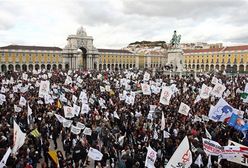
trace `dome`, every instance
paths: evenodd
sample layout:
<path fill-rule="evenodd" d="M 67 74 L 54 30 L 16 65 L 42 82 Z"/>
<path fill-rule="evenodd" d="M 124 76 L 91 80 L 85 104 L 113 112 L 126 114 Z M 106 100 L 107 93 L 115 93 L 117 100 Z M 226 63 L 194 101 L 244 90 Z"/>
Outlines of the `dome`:
<path fill-rule="evenodd" d="M 87 36 L 87 35 L 84 28 L 82 27 L 81 27 L 77 30 L 77 34 L 75 35 L 82 36 Z"/>

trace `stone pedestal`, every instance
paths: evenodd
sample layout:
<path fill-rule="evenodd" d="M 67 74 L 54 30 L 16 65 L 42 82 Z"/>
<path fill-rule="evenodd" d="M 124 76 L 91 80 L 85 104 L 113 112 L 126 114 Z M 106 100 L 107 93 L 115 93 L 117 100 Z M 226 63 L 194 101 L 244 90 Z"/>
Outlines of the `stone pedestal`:
<path fill-rule="evenodd" d="M 176 49 L 169 49 L 168 52 L 168 62 L 167 60 L 168 65 L 171 65 L 172 63 L 173 67 L 173 71 L 176 72 L 183 72 L 184 68 L 184 63 L 183 50 L 179 48 L 174 48 Z"/>

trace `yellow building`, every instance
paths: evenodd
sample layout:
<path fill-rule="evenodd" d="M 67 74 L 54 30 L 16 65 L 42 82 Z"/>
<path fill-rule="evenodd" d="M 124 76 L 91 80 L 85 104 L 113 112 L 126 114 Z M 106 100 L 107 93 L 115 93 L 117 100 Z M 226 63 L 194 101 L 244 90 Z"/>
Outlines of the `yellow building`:
<path fill-rule="evenodd" d="M 53 47 L 33 46 L 9 45 L 4 47 L 0 47 L 0 56 L 1 72 L 8 71 L 6 70 L 23 71 L 32 70 L 35 68 L 36 70 L 41 69 L 48 69 L 48 70 L 57 68 L 62 69 L 63 67 L 63 58 L 61 53 L 62 49 L 57 47 Z"/>
<path fill-rule="evenodd" d="M 248 71 L 248 45 L 243 45 L 241 46 L 230 46 L 218 48 L 203 49 L 195 50 L 184 50 L 184 68 L 189 71 L 191 70 L 200 72 L 213 70 L 224 71 L 224 70 L 228 73 L 234 73 L 238 72 L 242 73 Z"/>

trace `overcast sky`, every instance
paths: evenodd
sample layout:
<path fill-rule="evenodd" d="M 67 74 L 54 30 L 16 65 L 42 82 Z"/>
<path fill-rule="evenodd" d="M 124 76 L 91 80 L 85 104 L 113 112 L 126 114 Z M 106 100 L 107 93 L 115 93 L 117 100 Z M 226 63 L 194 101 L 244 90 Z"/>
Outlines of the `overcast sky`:
<path fill-rule="evenodd" d="M 94 46 L 98 48 L 121 48 L 126 47 L 129 43 L 142 40 L 163 40 L 167 42 L 171 39 L 174 29 L 182 36 L 182 42 L 198 42 L 198 41 L 211 43 L 222 42 L 226 45 L 232 45 L 248 43 L 248 0 L 0 0 L 0 46 L 12 44 L 53 46 L 64 47 L 66 44 L 67 35 L 71 34 L 75 34 L 77 29 L 81 26 L 85 28 L 88 35 L 93 36 L 94 40 Z"/>

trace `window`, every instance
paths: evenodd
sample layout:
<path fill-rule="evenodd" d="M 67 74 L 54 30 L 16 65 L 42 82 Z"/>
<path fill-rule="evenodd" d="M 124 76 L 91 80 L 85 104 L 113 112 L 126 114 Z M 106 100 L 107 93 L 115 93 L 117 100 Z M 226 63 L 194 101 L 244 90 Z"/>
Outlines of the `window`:
<path fill-rule="evenodd" d="M 240 63 L 243 63 L 243 59 L 242 57 Z"/>

